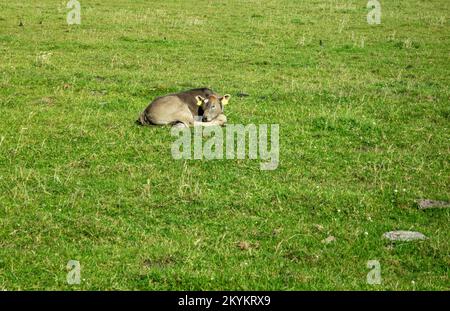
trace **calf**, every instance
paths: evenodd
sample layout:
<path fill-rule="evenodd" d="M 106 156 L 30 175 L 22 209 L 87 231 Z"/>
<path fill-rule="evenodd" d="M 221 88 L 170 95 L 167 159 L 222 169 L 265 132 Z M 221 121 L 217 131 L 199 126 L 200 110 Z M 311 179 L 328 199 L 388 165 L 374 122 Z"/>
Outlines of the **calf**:
<path fill-rule="evenodd" d="M 200 125 L 200 126 L 223 125 L 228 121 L 223 113 L 223 106 L 227 104 L 230 98 L 229 94 L 222 96 L 207 88 L 200 88 L 198 89 L 193 89 L 183 92 L 166 95 L 157 98 L 142 112 L 137 121 L 139 125 L 173 125 L 190 127 Z"/>

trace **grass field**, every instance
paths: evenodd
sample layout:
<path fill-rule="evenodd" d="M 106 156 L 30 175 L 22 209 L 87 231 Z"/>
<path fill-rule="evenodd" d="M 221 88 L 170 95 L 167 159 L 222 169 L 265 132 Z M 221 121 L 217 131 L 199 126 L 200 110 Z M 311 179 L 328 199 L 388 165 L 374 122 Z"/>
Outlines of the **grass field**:
<path fill-rule="evenodd" d="M 414 200 L 424 198 L 449 201 L 450 37 L 450 1 L 381 0 L 382 17 L 380 25 L 368 25 L 366 0 L 262 1 L 207 1 L 81 0 L 81 24 L 68 26 L 66 1 L 29 1 L 9 0 L 0 3 L 0 289 L 7 290 L 176 290 L 449 290 L 450 244 L 450 209 L 418 210 Z M 226 111 L 229 124 L 280 124 L 280 164 L 275 171 L 260 171 L 260 160 L 173 160 L 170 150 L 173 140 L 168 127 L 153 128 L 136 126 L 134 120 L 154 97 L 203 85 L 233 96 Z M 424 232 L 428 240 L 394 243 L 381 238 L 384 231 L 409 230 Z M 382 285 L 366 284 L 367 260 L 380 261 Z M 81 285 L 66 284 L 67 261 L 76 259 L 81 265 Z M 336 242 L 322 243 L 328 236 L 335 236 Z"/>

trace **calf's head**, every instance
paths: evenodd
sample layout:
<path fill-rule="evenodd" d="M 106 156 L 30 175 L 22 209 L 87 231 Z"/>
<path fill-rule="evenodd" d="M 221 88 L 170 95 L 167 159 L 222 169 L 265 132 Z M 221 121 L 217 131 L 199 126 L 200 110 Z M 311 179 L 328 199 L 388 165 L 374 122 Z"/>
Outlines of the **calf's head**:
<path fill-rule="evenodd" d="M 224 109 L 224 105 L 228 104 L 228 102 L 231 96 L 227 93 L 225 96 L 219 97 L 215 95 L 211 95 L 206 98 L 201 97 L 203 96 L 196 96 L 197 101 L 197 105 L 202 107 L 203 112 L 203 117 L 202 121 L 207 122 L 214 120 L 218 116 L 223 113 Z"/>

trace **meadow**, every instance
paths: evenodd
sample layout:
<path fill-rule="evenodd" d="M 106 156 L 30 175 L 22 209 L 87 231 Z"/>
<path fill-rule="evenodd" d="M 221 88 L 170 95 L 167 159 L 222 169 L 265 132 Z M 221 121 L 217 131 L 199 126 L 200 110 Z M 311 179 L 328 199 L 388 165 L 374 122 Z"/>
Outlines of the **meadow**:
<path fill-rule="evenodd" d="M 67 0 L 28 1 L 10 0 L 0 4 L 0 290 L 449 290 L 450 208 L 419 210 L 415 201 L 422 198 L 449 201 L 450 47 L 450 2 L 446 0 L 381 0 L 381 24 L 367 23 L 367 0 L 268 0 L 166 1 L 122 0 L 81 0 L 81 25 L 67 25 Z M 142 127 L 134 124 L 138 115 L 157 96 L 202 86 L 232 96 L 225 111 L 230 124 L 280 124 L 280 161 L 276 170 L 260 171 L 260 160 L 174 160 L 171 155 L 172 138 L 169 127 Z M 411 230 L 425 233 L 427 240 L 393 243 L 381 237 L 384 231 Z M 81 265 L 81 284 L 67 284 L 67 261 L 76 259 Z M 366 282 L 369 260 L 378 260 L 381 270 L 382 284 L 372 285 Z"/>

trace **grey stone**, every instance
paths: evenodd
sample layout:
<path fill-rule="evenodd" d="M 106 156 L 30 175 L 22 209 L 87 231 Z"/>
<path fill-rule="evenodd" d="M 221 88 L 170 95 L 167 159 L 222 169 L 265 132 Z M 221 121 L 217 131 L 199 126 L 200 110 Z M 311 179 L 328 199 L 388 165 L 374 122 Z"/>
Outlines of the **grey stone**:
<path fill-rule="evenodd" d="M 330 236 L 325 239 L 320 242 L 327 244 L 337 241 L 336 240 L 336 238 L 334 236 Z"/>
<path fill-rule="evenodd" d="M 409 231 L 403 231 L 399 230 L 401 231 L 393 231 L 387 232 L 383 234 L 383 237 L 392 241 L 408 241 L 419 240 L 423 240 L 427 238 L 426 236 L 419 232 Z"/>
<path fill-rule="evenodd" d="M 450 202 L 440 201 L 428 199 L 420 199 L 416 201 L 420 209 L 439 208 L 446 208 L 450 207 Z"/>

